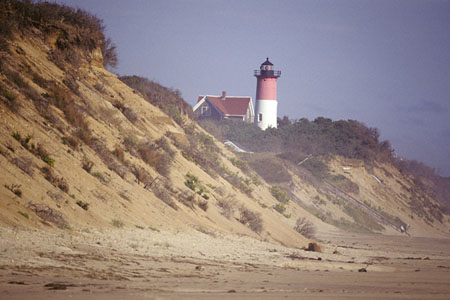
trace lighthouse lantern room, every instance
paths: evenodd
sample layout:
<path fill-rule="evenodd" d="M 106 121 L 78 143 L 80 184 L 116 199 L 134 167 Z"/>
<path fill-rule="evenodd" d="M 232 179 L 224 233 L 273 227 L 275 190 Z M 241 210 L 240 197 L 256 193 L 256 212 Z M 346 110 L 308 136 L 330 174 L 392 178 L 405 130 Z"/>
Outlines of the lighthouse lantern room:
<path fill-rule="evenodd" d="M 268 127 L 277 128 L 277 78 L 281 76 L 281 71 L 275 71 L 272 64 L 267 57 L 265 62 L 261 64 L 260 69 L 255 71 L 254 74 L 257 79 L 255 110 L 255 124 L 265 131 Z"/>

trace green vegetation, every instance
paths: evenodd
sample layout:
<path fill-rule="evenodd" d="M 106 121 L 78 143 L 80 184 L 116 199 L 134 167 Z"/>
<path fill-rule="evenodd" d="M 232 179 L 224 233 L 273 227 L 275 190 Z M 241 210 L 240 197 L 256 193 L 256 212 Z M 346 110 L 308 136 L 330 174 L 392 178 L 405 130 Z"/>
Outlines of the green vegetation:
<path fill-rule="evenodd" d="M 117 228 L 121 228 L 124 227 L 124 223 L 121 220 L 117 219 L 113 219 L 111 222 L 112 225 Z"/>
<path fill-rule="evenodd" d="M 279 213 L 282 214 L 284 214 L 285 210 L 286 210 L 286 206 L 282 203 L 278 203 L 272 207 Z"/>
<path fill-rule="evenodd" d="M 289 202 L 289 198 L 287 194 L 286 190 L 282 189 L 281 187 L 277 185 L 273 185 L 271 188 L 271 193 L 277 200 L 283 204 L 285 204 Z"/>
<path fill-rule="evenodd" d="M 224 120 L 219 122 L 211 121 L 201 121 L 200 124 L 220 140 L 228 139 L 237 142 L 252 151 L 267 152 L 279 152 L 288 153 L 321 155 L 332 154 L 339 155 L 350 158 L 357 158 L 371 161 L 376 159 L 383 161 L 392 159 L 392 149 L 388 141 L 379 141 L 379 131 L 375 128 L 369 128 L 357 121 L 353 120 L 343 121 L 345 120 L 333 121 L 330 119 L 320 117 L 312 121 L 303 118 L 292 122 L 288 120 L 276 129 L 273 128 L 263 131 L 253 124 L 247 124 L 230 120 Z M 299 160 L 295 160 L 294 163 L 299 163 Z"/>
<path fill-rule="evenodd" d="M 27 213 L 20 211 L 17 212 L 24 217 L 24 218 L 29 219 L 29 215 Z"/>
<path fill-rule="evenodd" d="M 208 200 L 210 196 L 206 193 L 207 191 L 206 187 L 200 184 L 198 177 L 190 173 L 186 173 L 186 179 L 184 183 L 188 188 L 195 192 L 200 196 L 206 200 Z M 199 207 L 201 203 L 201 208 L 205 210 L 208 207 L 207 202 L 202 201 L 204 202 L 199 202 Z"/>

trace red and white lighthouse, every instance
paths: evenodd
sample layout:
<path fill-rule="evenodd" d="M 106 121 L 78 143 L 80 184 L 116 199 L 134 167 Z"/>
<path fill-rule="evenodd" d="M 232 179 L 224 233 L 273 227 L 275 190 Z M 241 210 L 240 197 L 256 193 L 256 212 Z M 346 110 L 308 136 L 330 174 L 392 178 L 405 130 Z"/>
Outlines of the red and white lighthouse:
<path fill-rule="evenodd" d="M 281 71 L 275 71 L 268 57 L 265 62 L 261 64 L 260 69 L 254 71 L 254 74 L 257 79 L 257 83 L 255 107 L 255 124 L 259 126 L 263 130 L 267 129 L 268 127 L 277 128 L 277 78 L 281 76 Z"/>

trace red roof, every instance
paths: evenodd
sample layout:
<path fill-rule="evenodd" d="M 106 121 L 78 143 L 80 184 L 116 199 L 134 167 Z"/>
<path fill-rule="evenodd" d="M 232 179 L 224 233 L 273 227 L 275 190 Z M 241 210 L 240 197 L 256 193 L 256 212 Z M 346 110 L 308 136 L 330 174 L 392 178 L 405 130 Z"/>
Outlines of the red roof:
<path fill-rule="evenodd" d="M 207 95 L 206 97 L 220 110 L 225 114 L 232 115 L 246 115 L 250 103 L 251 97 L 233 97 L 227 96 L 223 101 L 220 96 L 211 96 Z M 205 97 L 206 96 L 199 96 L 198 102 Z"/>

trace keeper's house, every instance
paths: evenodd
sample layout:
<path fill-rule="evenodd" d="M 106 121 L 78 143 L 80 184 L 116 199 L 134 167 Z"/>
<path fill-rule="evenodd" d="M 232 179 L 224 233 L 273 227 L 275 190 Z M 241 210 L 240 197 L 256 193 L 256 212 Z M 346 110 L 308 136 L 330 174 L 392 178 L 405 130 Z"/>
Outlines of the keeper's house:
<path fill-rule="evenodd" d="M 209 95 L 200 95 L 196 104 L 193 108 L 194 113 L 199 120 L 204 119 L 215 119 L 213 120 L 231 119 L 240 120 L 249 123 L 253 123 L 254 117 L 254 110 L 252 100 L 252 98 L 248 96 L 227 96 L 225 90 L 221 96 Z"/>

